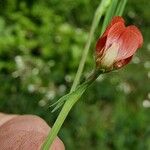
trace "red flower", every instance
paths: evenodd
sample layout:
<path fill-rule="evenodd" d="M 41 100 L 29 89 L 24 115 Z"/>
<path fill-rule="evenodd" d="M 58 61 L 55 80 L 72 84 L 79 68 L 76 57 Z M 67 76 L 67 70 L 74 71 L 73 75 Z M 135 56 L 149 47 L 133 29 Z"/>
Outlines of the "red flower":
<path fill-rule="evenodd" d="M 103 34 L 99 39 L 96 45 L 96 61 L 97 67 L 102 68 L 109 70 L 116 69 L 120 68 L 129 63 L 137 49 L 141 47 L 143 43 L 143 38 L 141 33 L 137 27 L 133 25 L 126 27 L 125 26 L 125 22 L 123 18 L 118 16 L 116 17 L 114 17 L 111 22 L 108 26 Z"/>

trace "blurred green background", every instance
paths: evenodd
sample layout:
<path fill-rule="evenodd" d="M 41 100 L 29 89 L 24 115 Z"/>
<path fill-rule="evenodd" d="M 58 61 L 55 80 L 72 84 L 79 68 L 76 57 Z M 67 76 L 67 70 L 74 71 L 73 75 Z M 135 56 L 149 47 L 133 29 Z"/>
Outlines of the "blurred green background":
<path fill-rule="evenodd" d="M 83 48 L 87 39 L 95 9 L 99 3 L 99 0 L 8 0 L 0 0 L 0 111 L 8 113 L 31 114 L 35 114 L 40 116 L 46 120 L 51 126 L 54 122 L 59 112 L 59 111 L 52 114 L 49 105 L 55 101 L 61 96 L 68 92 L 73 81 L 78 65 Z M 101 150 L 150 150 L 150 59 L 150 42 L 149 38 L 150 32 L 150 16 L 149 12 L 150 5 L 150 1 L 146 0 L 129 0 L 126 7 L 124 14 L 127 24 L 136 24 L 141 30 L 144 37 L 144 46 L 138 52 L 130 64 L 117 72 L 113 72 L 102 76 L 88 90 L 80 102 L 78 102 L 67 118 L 59 134 L 63 140 L 67 150 Z M 87 76 L 93 68 L 94 62 L 93 52 L 97 38 L 100 34 L 101 22 L 95 35 L 93 44 L 87 60 L 83 78 Z"/>

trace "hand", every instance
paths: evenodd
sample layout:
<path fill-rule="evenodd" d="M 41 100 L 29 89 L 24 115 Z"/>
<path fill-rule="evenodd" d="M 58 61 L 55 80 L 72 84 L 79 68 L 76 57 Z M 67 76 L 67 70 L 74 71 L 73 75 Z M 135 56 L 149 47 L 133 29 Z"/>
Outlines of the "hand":
<path fill-rule="evenodd" d="M 44 120 L 37 116 L 31 115 L 8 115 L 0 113 L 0 146 L 1 150 L 40 150 L 41 147 L 50 129 L 50 128 Z M 57 137 L 54 142 L 52 146 L 52 150 L 65 150 L 64 146 L 61 140 Z"/>

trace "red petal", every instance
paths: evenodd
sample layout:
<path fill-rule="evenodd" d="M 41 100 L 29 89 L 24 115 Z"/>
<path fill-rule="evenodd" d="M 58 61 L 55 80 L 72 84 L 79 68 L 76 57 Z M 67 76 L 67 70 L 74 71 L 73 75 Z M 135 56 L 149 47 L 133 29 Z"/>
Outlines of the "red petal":
<path fill-rule="evenodd" d="M 114 68 L 118 69 L 121 68 L 130 62 L 132 58 L 132 56 L 127 58 L 123 60 L 121 60 L 119 61 L 114 64 Z"/>
<path fill-rule="evenodd" d="M 124 19 L 122 17 L 118 16 L 117 16 L 115 17 L 114 17 L 106 29 L 104 33 L 98 40 L 96 46 L 96 52 L 99 53 L 100 56 L 101 52 L 102 54 L 106 43 L 108 31 L 112 28 L 110 27 L 113 27 L 113 25 L 117 24 L 115 27 L 114 26 L 115 30 L 114 28 L 112 32 L 115 32 L 113 31 L 118 29 L 116 28 L 120 28 L 120 24 L 121 24 L 121 27 L 124 23 Z M 118 37 L 117 35 L 116 39 Z M 118 24 L 116 23 L 120 23 Z"/>
<path fill-rule="evenodd" d="M 118 61 L 124 59 L 125 59 L 133 55 L 136 51 L 140 45 L 141 44 L 139 36 L 136 31 L 135 33 L 134 30 L 129 28 L 128 26 L 123 33 L 121 35 L 118 40 L 119 45 L 120 43 L 120 48 L 117 58 Z"/>
<path fill-rule="evenodd" d="M 104 47 L 106 42 L 106 38 L 108 37 L 104 36 L 106 37 L 102 37 L 98 39 L 96 46 L 96 52 L 100 53 Z"/>
<path fill-rule="evenodd" d="M 116 23 L 112 26 L 108 32 L 106 44 L 106 48 L 105 49 L 109 48 L 111 45 L 112 44 L 115 42 L 118 43 L 118 40 L 120 36 L 125 30 L 125 26 L 123 22 L 119 22 L 117 23 Z"/>
<path fill-rule="evenodd" d="M 137 48 L 140 48 L 142 46 L 143 42 L 143 37 L 140 31 L 136 26 L 132 25 L 131 25 L 127 27 L 128 29 L 137 34 L 137 36 L 139 40 L 139 47 Z"/>
<path fill-rule="evenodd" d="M 115 18 L 114 16 L 110 23 L 107 27 L 105 31 L 102 36 L 106 36 L 108 33 L 108 32 L 113 25 L 120 22 L 124 24 L 125 22 L 123 18 L 119 16 L 116 16 Z"/>

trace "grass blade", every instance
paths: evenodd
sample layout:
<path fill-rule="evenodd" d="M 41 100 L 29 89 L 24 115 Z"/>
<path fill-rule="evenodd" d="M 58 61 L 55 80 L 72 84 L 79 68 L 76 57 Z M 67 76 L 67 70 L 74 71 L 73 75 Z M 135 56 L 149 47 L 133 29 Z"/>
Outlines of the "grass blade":
<path fill-rule="evenodd" d="M 104 20 L 101 31 L 101 35 L 102 35 L 106 27 L 113 16 L 114 16 L 115 10 L 117 8 L 118 0 L 112 0 L 111 4 L 108 9 L 106 14 Z"/>
<path fill-rule="evenodd" d="M 127 0 L 121 0 L 115 13 L 116 16 L 122 16 L 124 10 L 127 2 Z"/>
<path fill-rule="evenodd" d="M 75 78 L 70 91 L 71 91 L 71 92 L 75 90 L 80 81 L 81 76 L 83 71 L 87 56 L 91 45 L 94 34 L 100 20 L 102 16 L 103 15 L 110 4 L 111 2 L 111 0 L 102 0 L 97 9 L 95 12 L 94 18 L 92 24 L 90 31 L 89 36 L 84 49 L 82 53 L 82 55 L 79 65 Z"/>

